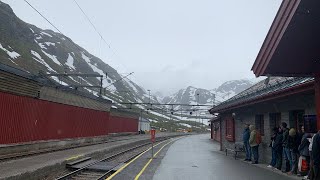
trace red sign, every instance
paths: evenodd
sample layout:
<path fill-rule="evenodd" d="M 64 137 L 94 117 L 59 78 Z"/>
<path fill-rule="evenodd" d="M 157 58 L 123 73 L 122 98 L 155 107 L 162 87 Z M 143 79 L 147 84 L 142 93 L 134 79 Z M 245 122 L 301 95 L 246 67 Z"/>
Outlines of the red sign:
<path fill-rule="evenodd" d="M 156 133 L 155 129 L 153 129 L 150 131 L 151 137 L 151 141 L 154 142 L 155 142 L 155 131 Z"/>

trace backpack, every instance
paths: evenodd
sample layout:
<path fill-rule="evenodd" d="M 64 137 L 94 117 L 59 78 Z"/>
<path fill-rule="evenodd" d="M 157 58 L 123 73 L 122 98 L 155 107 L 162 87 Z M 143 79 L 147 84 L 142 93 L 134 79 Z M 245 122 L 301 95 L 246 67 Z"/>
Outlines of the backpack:
<path fill-rule="evenodd" d="M 256 142 L 259 146 L 260 143 L 261 145 L 262 139 L 260 132 L 257 131 L 256 134 Z"/>

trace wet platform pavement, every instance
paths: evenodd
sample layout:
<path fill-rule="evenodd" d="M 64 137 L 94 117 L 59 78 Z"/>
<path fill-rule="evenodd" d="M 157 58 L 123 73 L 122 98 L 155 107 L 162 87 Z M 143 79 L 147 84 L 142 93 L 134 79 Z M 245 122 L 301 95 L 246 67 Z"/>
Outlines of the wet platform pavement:
<path fill-rule="evenodd" d="M 153 177 L 153 180 L 193 180 L 197 179 L 206 180 L 268 180 L 279 180 L 302 179 L 297 177 L 285 175 L 280 172 L 275 172 L 258 166 L 265 166 L 263 165 L 253 165 L 239 160 L 235 160 L 231 157 L 226 157 L 223 153 L 219 152 L 219 144 L 215 143 L 209 139 L 210 135 L 206 134 L 190 136 L 181 139 L 173 143 L 169 148 L 156 171 Z"/>

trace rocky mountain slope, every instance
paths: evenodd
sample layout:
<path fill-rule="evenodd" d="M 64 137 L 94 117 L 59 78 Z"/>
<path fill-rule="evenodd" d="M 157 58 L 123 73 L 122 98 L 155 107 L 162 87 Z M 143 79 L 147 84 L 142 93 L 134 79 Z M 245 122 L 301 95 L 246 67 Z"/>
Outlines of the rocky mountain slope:
<path fill-rule="evenodd" d="M 104 75 L 103 84 L 105 97 L 118 102 L 139 102 L 148 101 L 149 97 L 145 90 L 127 78 L 122 79 L 123 77 L 116 70 L 75 43 L 69 38 L 59 33 L 49 30 L 44 30 L 20 20 L 14 13 L 10 6 L 0 1 L 0 62 L 11 66 L 25 70 L 33 74 L 37 74 L 41 71 L 45 73 L 70 73 L 93 74 Z M 68 86 L 75 86 L 79 85 L 86 86 L 98 86 L 100 83 L 100 77 L 66 77 L 61 78 L 55 77 L 51 77 L 54 82 Z M 98 96 L 99 89 L 97 88 L 83 87 L 78 90 L 88 91 Z"/>

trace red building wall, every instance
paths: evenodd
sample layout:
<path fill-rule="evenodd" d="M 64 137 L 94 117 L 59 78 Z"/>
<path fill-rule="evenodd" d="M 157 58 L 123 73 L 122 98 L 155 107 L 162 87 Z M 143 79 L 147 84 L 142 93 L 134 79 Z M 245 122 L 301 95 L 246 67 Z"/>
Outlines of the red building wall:
<path fill-rule="evenodd" d="M 83 108 L 46 101 L 20 96 L 18 96 L 0 92 L 0 144 L 5 144 L 25 142 L 42 140 L 61 139 L 68 138 L 87 137 L 104 135 L 108 135 L 108 130 L 109 112 L 106 112 Z"/>
<path fill-rule="evenodd" d="M 111 114 L 109 124 L 109 128 L 108 132 L 111 133 L 132 132 L 137 132 L 138 130 L 138 119 L 125 117 L 116 116 L 112 116 Z"/>

